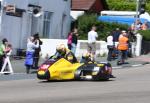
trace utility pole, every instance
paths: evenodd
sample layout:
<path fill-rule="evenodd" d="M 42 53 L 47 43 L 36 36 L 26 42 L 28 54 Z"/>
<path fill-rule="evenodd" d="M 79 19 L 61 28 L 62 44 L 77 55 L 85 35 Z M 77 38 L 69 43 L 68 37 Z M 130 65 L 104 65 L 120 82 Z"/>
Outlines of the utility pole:
<path fill-rule="evenodd" d="M 136 0 L 136 13 L 135 24 L 134 23 L 135 27 L 134 31 L 136 32 L 137 31 L 136 28 L 137 25 L 136 22 L 138 20 L 139 16 L 139 0 Z"/>

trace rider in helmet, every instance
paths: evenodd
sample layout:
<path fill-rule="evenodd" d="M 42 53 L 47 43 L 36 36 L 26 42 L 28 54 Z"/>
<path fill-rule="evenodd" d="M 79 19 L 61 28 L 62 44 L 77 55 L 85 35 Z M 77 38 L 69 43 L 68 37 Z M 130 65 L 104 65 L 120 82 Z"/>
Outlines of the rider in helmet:
<path fill-rule="evenodd" d="M 56 47 L 56 52 L 54 56 L 57 58 L 64 58 L 73 63 L 77 62 L 77 60 L 75 56 L 72 52 L 70 52 L 72 51 L 67 48 L 66 47 L 64 44 L 61 44 Z"/>
<path fill-rule="evenodd" d="M 93 54 L 89 51 L 88 51 L 82 55 L 82 58 L 80 62 L 88 63 L 89 62 L 94 62 L 94 58 Z"/>

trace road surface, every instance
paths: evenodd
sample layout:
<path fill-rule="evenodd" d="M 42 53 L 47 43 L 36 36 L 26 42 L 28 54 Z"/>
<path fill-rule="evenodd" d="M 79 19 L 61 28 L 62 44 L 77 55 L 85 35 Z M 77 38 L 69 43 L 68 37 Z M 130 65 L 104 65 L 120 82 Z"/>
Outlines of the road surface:
<path fill-rule="evenodd" d="M 37 76 L 34 74 L 30 77 L 29 75 L 27 79 L 16 79 L 1 80 L 0 83 L 0 103 L 149 103 L 150 101 L 150 65 L 143 65 L 145 66 L 131 68 L 119 69 L 114 70 L 113 73 L 117 78 L 114 78 L 109 81 L 97 81 L 99 82 L 91 81 L 63 81 L 55 82 L 57 81 L 49 82 L 44 82 L 39 80 L 35 78 Z"/>

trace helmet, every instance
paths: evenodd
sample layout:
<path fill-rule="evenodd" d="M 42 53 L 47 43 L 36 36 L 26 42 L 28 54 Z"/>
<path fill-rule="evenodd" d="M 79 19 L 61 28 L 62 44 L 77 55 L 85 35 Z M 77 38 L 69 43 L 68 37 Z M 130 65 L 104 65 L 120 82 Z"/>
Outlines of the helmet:
<path fill-rule="evenodd" d="M 57 51 L 61 53 L 61 54 L 65 54 L 66 52 L 66 48 L 64 44 L 61 44 L 56 47 Z"/>

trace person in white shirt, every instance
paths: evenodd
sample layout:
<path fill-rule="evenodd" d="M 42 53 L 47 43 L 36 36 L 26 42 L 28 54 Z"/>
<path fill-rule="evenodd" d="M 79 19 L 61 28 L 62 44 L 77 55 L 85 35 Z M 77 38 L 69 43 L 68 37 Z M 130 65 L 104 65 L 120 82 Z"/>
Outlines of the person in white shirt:
<path fill-rule="evenodd" d="M 94 55 L 95 55 L 96 49 L 96 40 L 98 36 L 97 32 L 96 31 L 96 26 L 92 26 L 91 32 L 90 30 L 88 33 L 88 51 L 92 53 Z"/>
<path fill-rule="evenodd" d="M 110 61 L 111 61 L 112 57 L 112 53 L 114 49 L 114 45 L 113 38 L 112 34 L 110 32 L 106 33 L 110 36 L 107 37 L 107 43 L 108 53 L 107 60 Z"/>
<path fill-rule="evenodd" d="M 34 38 L 32 36 L 28 39 L 27 43 L 27 47 L 26 56 L 25 63 L 26 69 L 26 73 L 29 74 L 29 72 L 33 65 L 33 58 L 35 50 L 35 48 L 38 48 L 39 46 L 39 40 L 34 41 Z M 36 41 L 36 45 L 35 43 Z"/>

